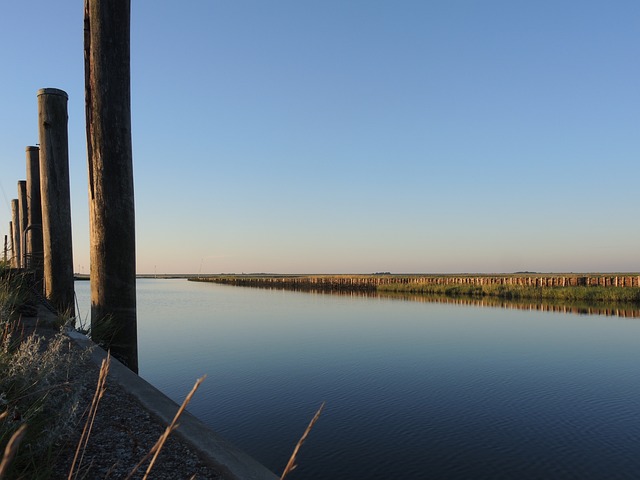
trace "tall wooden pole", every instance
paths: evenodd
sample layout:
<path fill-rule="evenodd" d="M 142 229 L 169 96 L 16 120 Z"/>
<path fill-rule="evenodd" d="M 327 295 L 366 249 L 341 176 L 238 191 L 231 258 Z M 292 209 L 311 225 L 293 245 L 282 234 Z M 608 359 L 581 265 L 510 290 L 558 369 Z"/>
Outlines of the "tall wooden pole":
<path fill-rule="evenodd" d="M 22 268 L 27 268 L 27 251 L 25 238 L 24 234 L 29 223 L 27 203 L 27 188 L 25 179 L 18 181 L 18 200 L 20 223 L 19 229 L 20 245 L 20 253 L 19 266 Z"/>
<path fill-rule="evenodd" d="M 9 221 L 9 239 L 11 242 L 11 247 L 9 248 L 12 252 L 12 255 L 10 259 L 9 257 L 9 266 L 13 268 L 13 244 L 12 246 L 13 240 L 13 221 Z"/>
<path fill-rule="evenodd" d="M 110 349 L 112 354 L 132 370 L 138 373 L 136 298 L 135 218 L 131 133 L 130 90 L 130 0 L 85 0 L 85 85 L 90 208 L 90 242 L 91 314 L 92 336 L 100 344 Z"/>
<path fill-rule="evenodd" d="M 4 235 L 4 253 L 3 260 L 6 265 L 7 260 L 8 244 L 8 236 L 6 235 Z"/>
<path fill-rule="evenodd" d="M 37 288 L 42 289 L 44 275 L 43 266 L 43 250 L 42 223 L 42 213 L 40 183 L 39 148 L 36 146 L 26 146 L 27 178 L 28 214 L 30 230 L 27 239 L 27 251 L 30 256 L 31 262 L 31 267 L 35 273 L 35 280 Z"/>
<path fill-rule="evenodd" d="M 19 234 L 20 227 L 19 204 L 18 199 L 11 199 L 12 221 L 12 259 L 11 264 L 12 268 L 20 268 L 20 260 L 21 256 L 20 245 L 20 232 Z"/>
<path fill-rule="evenodd" d="M 68 97 L 65 91 L 51 88 L 38 90 L 38 111 L 40 152 L 40 181 L 42 201 L 42 218 L 43 232 L 45 295 L 59 312 L 74 316 L 74 286 L 72 241 L 67 128 L 68 118 L 67 107 Z"/>

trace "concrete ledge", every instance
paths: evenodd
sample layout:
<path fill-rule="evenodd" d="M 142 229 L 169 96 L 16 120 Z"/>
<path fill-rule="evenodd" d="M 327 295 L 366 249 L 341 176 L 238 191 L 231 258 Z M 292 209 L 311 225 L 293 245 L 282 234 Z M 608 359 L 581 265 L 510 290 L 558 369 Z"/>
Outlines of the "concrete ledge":
<path fill-rule="evenodd" d="M 224 440 L 201 421 L 186 411 L 180 417 L 179 426 L 175 432 L 195 449 L 206 460 L 228 479 L 233 480 L 277 480 L 277 476 L 250 456 Z M 134 373 L 112 356 L 109 376 L 141 402 L 144 408 L 169 426 L 180 406 L 152 385 Z M 70 338 L 82 348 L 91 348 L 91 360 L 99 366 L 107 353 L 84 335 L 74 330 L 70 329 L 67 333 Z"/>

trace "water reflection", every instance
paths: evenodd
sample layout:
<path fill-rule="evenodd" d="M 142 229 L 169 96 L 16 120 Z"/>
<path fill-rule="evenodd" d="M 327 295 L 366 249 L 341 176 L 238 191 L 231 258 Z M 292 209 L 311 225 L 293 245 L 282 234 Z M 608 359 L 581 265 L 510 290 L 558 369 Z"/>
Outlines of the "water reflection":
<path fill-rule="evenodd" d="M 313 295 L 343 296 L 353 298 L 376 298 L 425 303 L 436 303 L 467 306 L 497 308 L 580 315 L 591 315 L 614 316 L 624 318 L 640 318 L 640 305 L 629 303 L 605 304 L 601 303 L 545 301 L 541 301 L 529 299 L 506 299 L 488 296 L 481 297 L 461 296 L 447 296 L 428 294 L 413 294 L 390 292 L 382 292 L 358 290 L 344 291 L 335 290 L 329 291 L 321 289 L 296 289 L 256 286 L 258 287 L 236 287 L 240 288 L 256 288 L 270 290 L 303 292 Z"/>

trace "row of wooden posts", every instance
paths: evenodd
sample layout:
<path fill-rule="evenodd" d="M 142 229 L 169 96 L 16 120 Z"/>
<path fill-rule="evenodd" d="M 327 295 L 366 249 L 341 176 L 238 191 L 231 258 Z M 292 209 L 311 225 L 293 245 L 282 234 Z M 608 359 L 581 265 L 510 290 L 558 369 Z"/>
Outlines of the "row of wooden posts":
<path fill-rule="evenodd" d="M 323 275 L 301 276 L 221 276 L 206 278 L 201 280 L 237 285 L 256 286 L 269 286 L 299 288 L 312 288 L 334 290 L 374 290 L 379 286 L 399 284 L 410 285 L 470 285 L 474 286 L 495 285 L 511 285 L 541 287 L 598 286 L 633 287 L 640 287 L 640 275 L 606 275 L 564 274 L 562 275 L 395 275 L 391 276 L 367 275 Z"/>
<path fill-rule="evenodd" d="M 35 286 L 53 305 L 58 311 L 74 317 L 74 286 L 68 152 L 67 115 L 68 94 L 60 89 L 46 88 L 37 91 L 39 146 L 26 146 L 26 180 L 18 181 L 18 198 L 11 201 L 12 217 L 9 227 L 11 238 L 11 268 L 28 269 L 34 273 Z M 8 242 L 5 234 L 4 256 L 7 261 Z"/>
<path fill-rule="evenodd" d="M 131 132 L 130 61 L 130 0 L 85 0 L 84 27 L 85 100 L 89 186 L 91 306 L 92 339 L 108 350 L 134 372 L 138 371 L 136 302 L 135 221 Z M 5 235 L 5 261 L 10 249 L 12 267 L 34 271 L 37 285 L 59 313 L 74 315 L 74 286 L 69 176 L 67 119 L 68 93 L 58 89 L 46 88 L 38 91 L 39 146 L 27 147 L 27 178 L 18 182 L 18 198 L 12 201 L 12 219 L 10 225 L 11 248 Z"/>

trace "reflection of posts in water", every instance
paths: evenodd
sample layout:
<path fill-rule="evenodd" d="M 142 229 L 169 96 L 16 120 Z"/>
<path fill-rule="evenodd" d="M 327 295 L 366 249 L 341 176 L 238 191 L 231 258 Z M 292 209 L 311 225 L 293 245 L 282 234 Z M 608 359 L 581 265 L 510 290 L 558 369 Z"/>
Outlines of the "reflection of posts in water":
<path fill-rule="evenodd" d="M 536 302 L 525 299 L 517 300 L 508 300 L 488 296 L 476 298 L 467 296 L 450 296 L 423 294 L 408 294 L 400 293 L 380 292 L 373 295 L 383 298 L 430 303 L 440 303 L 467 306 L 497 308 L 531 311 L 583 315 L 593 315 L 616 316 L 624 318 L 640 318 L 640 307 L 628 304 L 605 306 L 593 305 L 567 302 L 563 303 Z"/>
<path fill-rule="evenodd" d="M 74 316 L 74 288 L 70 199 L 67 125 L 68 121 L 67 107 L 68 97 L 65 91 L 49 88 L 38 90 L 38 113 L 40 152 L 40 178 L 42 201 L 42 227 L 43 231 L 45 295 L 60 313 Z"/>
<path fill-rule="evenodd" d="M 11 199 L 12 221 L 12 251 L 11 268 L 20 268 L 20 239 L 19 226 L 20 224 L 18 199 Z"/>
<path fill-rule="evenodd" d="M 19 268 L 26 268 L 26 261 L 27 251 L 25 242 L 24 233 L 28 225 L 27 192 L 26 180 L 20 180 L 18 183 L 18 201 L 20 222 L 19 225 L 20 249 Z"/>
<path fill-rule="evenodd" d="M 138 372 L 136 295 L 135 222 L 130 101 L 130 0 L 85 0 L 85 80 L 87 143 L 89 173 L 91 266 L 91 321 L 93 337 L 99 344 L 111 349 L 112 354 L 134 372 Z"/>
<path fill-rule="evenodd" d="M 42 211 L 40 185 L 40 173 L 39 150 L 38 146 L 26 146 L 27 177 L 28 214 L 29 222 L 29 232 L 24 234 L 27 238 L 27 251 L 29 263 L 28 267 L 32 269 L 35 273 L 35 282 L 42 294 L 42 285 L 44 276 L 43 263 Z"/>

